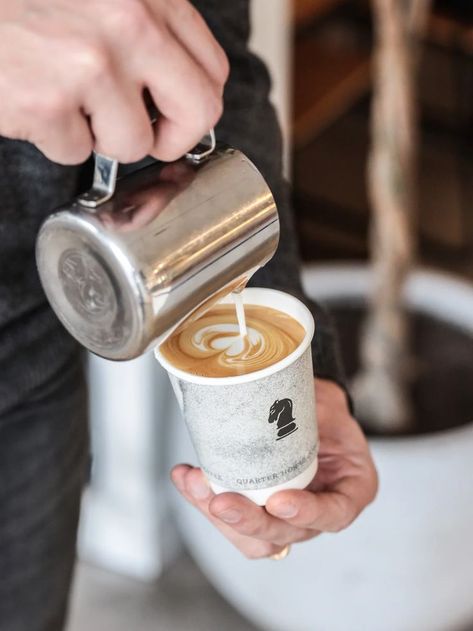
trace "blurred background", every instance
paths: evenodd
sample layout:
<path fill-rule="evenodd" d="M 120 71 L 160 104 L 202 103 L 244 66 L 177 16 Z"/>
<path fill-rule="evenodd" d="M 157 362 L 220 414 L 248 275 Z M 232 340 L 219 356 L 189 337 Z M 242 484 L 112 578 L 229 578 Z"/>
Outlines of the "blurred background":
<path fill-rule="evenodd" d="M 306 260 L 366 259 L 368 255 L 367 237 L 370 207 L 366 184 L 366 162 L 370 141 L 371 55 L 373 38 L 371 2 L 295 0 L 294 4 L 292 117 L 293 175 L 295 202 L 303 255 Z M 422 56 L 418 76 L 420 117 L 418 233 L 420 241 L 420 258 L 423 263 L 472 277 L 473 271 L 472 157 L 473 93 L 472 49 L 473 45 L 473 4 L 466 0 L 433 1 L 428 23 L 423 34 Z"/>
<path fill-rule="evenodd" d="M 303 260 L 306 291 L 333 311 L 350 379 L 362 371 L 363 321 L 383 309 L 381 288 L 392 282 L 390 319 L 380 326 L 389 334 L 393 314 L 410 325 L 407 339 L 390 341 L 409 358 L 397 384 L 409 400 L 410 420 L 395 428 L 366 423 L 381 479 L 379 498 L 348 531 L 300 545 L 282 562 L 244 560 L 218 533 L 180 499 L 168 483 L 168 469 L 178 461 L 196 462 L 166 376 L 149 355 L 121 365 L 90 357 L 89 364 L 94 461 L 91 481 L 84 497 L 79 540 L 79 563 L 73 593 L 68 631 L 201 631 L 254 631 L 471 631 L 473 627 L 473 542 L 473 501 L 473 211 L 472 207 L 473 69 L 473 4 L 470 0 L 424 1 L 385 0 L 398 24 L 397 53 L 415 37 L 420 48 L 410 93 L 401 82 L 393 88 L 400 104 L 377 129 L 378 139 L 399 125 L 399 141 L 386 165 L 397 176 L 377 182 L 386 202 L 375 196 L 368 175 L 368 157 L 375 152 L 371 116 L 372 92 L 383 92 L 383 78 L 394 76 L 403 56 L 381 56 L 383 34 L 378 0 L 253 0 L 253 48 L 267 61 L 273 78 L 273 97 L 285 138 L 286 175 L 292 180 L 296 221 Z M 404 238 L 412 250 L 406 262 L 399 253 L 390 258 L 390 234 L 381 238 L 379 219 L 397 197 L 394 185 L 412 179 L 411 199 L 397 207 L 397 215 L 407 215 Z M 418 2 L 426 16 L 417 32 L 402 32 L 402 11 Z M 396 161 L 396 151 L 403 152 L 403 103 L 412 109 L 406 136 L 410 161 Z M 379 268 L 385 252 L 392 273 Z M 386 410 L 386 400 L 379 394 L 375 404 Z M 393 368 L 386 350 L 384 367 Z M 373 244 L 384 243 L 381 253 Z"/>

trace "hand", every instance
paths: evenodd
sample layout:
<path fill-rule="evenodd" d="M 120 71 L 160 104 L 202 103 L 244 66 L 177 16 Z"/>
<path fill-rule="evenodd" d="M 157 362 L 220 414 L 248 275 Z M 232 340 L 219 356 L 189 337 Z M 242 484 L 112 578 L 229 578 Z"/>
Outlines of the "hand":
<path fill-rule="evenodd" d="M 269 499 L 265 508 L 256 505 L 245 497 L 235 493 L 226 493 L 216 496 L 210 490 L 200 469 L 193 468 L 187 465 L 177 465 L 170 474 L 175 485 L 184 497 L 199 510 L 248 558 L 264 558 L 281 551 L 287 544 L 305 541 L 323 532 L 337 532 L 347 527 L 374 498 L 377 491 L 377 475 L 367 442 L 360 427 L 350 415 L 345 394 L 342 389 L 333 382 L 322 380 L 315 381 L 320 442 L 319 469 L 312 483 L 304 490 L 289 490 L 276 493 Z"/>
<path fill-rule="evenodd" d="M 0 1 L 0 136 L 32 142 L 50 159 L 65 164 L 75 164 L 85 161 L 92 149 L 125 163 L 139 160 L 149 154 L 166 161 L 177 159 L 196 144 L 216 123 L 222 114 L 222 96 L 229 69 L 225 54 L 199 14 L 187 0 L 25 0 L 18 2 Z M 161 114 L 153 130 L 142 98 L 146 87 Z"/>

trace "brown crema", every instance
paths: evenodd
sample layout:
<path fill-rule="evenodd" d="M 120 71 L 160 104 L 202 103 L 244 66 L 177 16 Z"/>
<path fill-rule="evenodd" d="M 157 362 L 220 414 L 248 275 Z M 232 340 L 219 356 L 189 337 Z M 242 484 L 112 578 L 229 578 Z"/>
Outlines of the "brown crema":
<path fill-rule="evenodd" d="M 234 305 L 215 305 L 201 317 L 173 335 L 160 346 L 160 350 L 165 359 L 177 368 L 189 373 L 206 377 L 226 377 L 246 374 L 266 368 L 282 360 L 294 351 L 301 343 L 305 335 L 305 329 L 292 317 L 280 311 L 267 307 L 252 305 L 244 305 L 248 336 L 241 338 Z"/>

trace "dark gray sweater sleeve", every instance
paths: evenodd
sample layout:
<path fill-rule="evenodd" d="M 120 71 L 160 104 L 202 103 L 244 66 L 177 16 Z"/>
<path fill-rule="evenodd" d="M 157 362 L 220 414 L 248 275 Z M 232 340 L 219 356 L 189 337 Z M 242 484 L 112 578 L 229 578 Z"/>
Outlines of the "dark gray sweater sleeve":
<path fill-rule="evenodd" d="M 304 295 L 300 278 L 301 267 L 293 218 L 289 189 L 282 176 L 282 143 L 280 130 L 275 113 L 269 101 L 270 81 L 266 68 L 260 60 L 249 52 L 247 43 L 250 29 L 248 0 L 233 0 L 229 3 L 218 0 L 195 0 L 194 4 L 202 14 L 226 51 L 231 63 L 231 75 L 225 91 L 225 111 L 217 130 L 218 139 L 242 150 L 255 164 L 263 174 L 275 196 L 280 217 L 281 236 L 278 250 L 272 261 L 256 273 L 251 282 L 252 285 L 279 289 L 299 297 L 312 311 L 316 324 L 316 333 L 313 344 L 314 371 L 317 376 L 330 379 L 345 387 L 344 372 L 340 361 L 335 333 L 329 316 L 321 306 L 311 301 Z"/>

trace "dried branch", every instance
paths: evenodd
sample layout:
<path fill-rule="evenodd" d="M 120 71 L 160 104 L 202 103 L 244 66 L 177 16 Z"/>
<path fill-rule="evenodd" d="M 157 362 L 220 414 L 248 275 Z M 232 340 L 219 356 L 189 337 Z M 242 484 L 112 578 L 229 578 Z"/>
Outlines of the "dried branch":
<path fill-rule="evenodd" d="M 372 143 L 367 172 L 372 211 L 370 242 L 374 280 L 374 292 L 363 334 L 361 350 L 362 366 L 353 384 L 353 392 L 358 415 L 368 425 L 380 431 L 400 431 L 413 422 L 409 399 L 409 342 L 408 319 L 404 308 L 402 294 L 406 279 L 415 262 L 416 252 L 415 234 L 417 121 L 416 94 L 416 80 L 420 48 L 420 35 L 428 17 L 430 0 L 372 0 L 376 31 L 374 86 L 371 123 L 372 129 Z"/>

